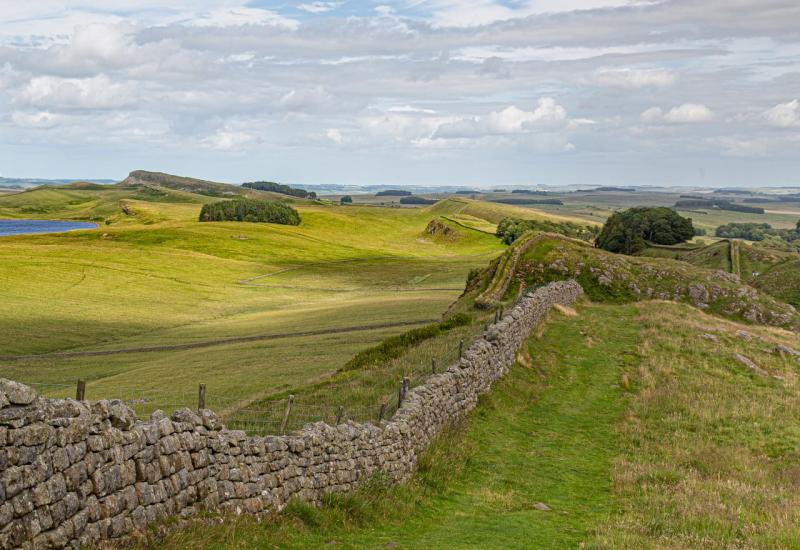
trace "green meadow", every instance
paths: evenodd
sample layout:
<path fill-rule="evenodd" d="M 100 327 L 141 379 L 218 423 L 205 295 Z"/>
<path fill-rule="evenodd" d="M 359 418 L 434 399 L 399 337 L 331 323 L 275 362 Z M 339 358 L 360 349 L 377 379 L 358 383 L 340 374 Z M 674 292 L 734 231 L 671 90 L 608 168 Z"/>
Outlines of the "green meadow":
<path fill-rule="evenodd" d="M 60 234 L 0 238 L 0 281 L 5 291 L 0 311 L 0 360 L 3 376 L 36 384 L 49 395 L 72 395 L 77 379 L 88 380 L 87 398 L 129 398 L 148 391 L 154 406 L 182 406 L 194 404 L 199 382 L 207 385 L 210 402 L 246 401 L 326 379 L 359 351 L 412 327 L 435 322 L 462 291 L 470 268 L 483 267 L 505 248 L 491 233 L 493 221 L 477 217 L 479 230 L 441 218 L 458 232 L 454 239 L 424 233 L 429 221 L 440 218 L 439 208 L 452 215 L 465 209 L 463 204 L 424 209 L 341 206 L 323 202 L 293 201 L 303 220 L 300 226 L 231 222 L 198 223 L 197 218 L 202 203 L 220 199 L 168 188 L 136 188 L 70 185 L 63 188 L 43 188 L 0 198 L 0 217 L 97 220 L 99 229 Z"/>

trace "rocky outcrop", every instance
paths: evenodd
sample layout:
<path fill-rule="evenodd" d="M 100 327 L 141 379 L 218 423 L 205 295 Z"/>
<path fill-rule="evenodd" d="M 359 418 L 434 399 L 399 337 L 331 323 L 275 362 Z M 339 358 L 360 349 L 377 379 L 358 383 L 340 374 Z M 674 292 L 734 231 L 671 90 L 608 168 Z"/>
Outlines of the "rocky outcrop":
<path fill-rule="evenodd" d="M 652 258 L 618 255 L 584 245 L 578 245 L 564 239 L 541 233 L 528 239 L 513 269 L 517 277 L 529 285 L 561 279 L 579 280 L 592 300 L 617 302 L 656 299 L 690 303 L 697 308 L 738 320 L 800 330 L 800 315 L 792 305 L 781 302 L 741 282 L 738 276 L 720 271 L 705 270 L 683 262 L 662 258 Z M 476 301 L 489 297 L 494 297 L 505 288 L 494 282 Z M 511 281 L 512 277 L 504 272 L 503 280 Z"/>
<path fill-rule="evenodd" d="M 379 471 L 398 482 L 413 473 L 419 455 L 442 430 L 474 409 L 480 396 L 514 364 L 516 353 L 535 326 L 542 321 L 553 304 L 571 305 L 583 292 L 575 281 L 553 283 L 525 297 L 466 350 L 461 359 L 441 374 L 431 376 L 425 384 L 412 390 L 391 421 L 379 425 L 350 423 L 334 426 L 318 422 L 288 436 L 251 437 L 241 431 L 226 430 L 212 411 L 178 410 L 169 418 L 159 411 L 143 422 L 121 401 L 84 402 L 42 398 L 26 385 L 0 379 L 0 548 L 76 547 L 123 538 L 166 516 L 189 516 L 202 509 L 255 513 L 280 510 L 292 497 L 319 504 L 326 493 L 348 491 Z"/>
<path fill-rule="evenodd" d="M 520 259 L 526 251 L 538 243 L 550 239 L 556 239 L 583 247 L 588 247 L 587 243 L 582 241 L 554 233 L 529 231 L 516 240 L 500 258 L 499 263 L 488 286 L 475 300 L 475 305 L 480 308 L 489 308 L 497 304 L 505 295 L 518 269 Z"/>
<path fill-rule="evenodd" d="M 455 229 L 437 219 L 434 219 L 429 222 L 424 232 L 426 235 L 440 238 L 449 241 L 457 240 L 460 235 Z"/>

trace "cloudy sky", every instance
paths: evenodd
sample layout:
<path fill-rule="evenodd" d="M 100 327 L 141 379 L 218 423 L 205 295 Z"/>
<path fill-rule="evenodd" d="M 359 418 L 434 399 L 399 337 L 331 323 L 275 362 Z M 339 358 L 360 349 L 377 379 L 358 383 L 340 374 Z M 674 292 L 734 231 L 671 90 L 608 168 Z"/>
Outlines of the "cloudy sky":
<path fill-rule="evenodd" d="M 306 1 L 224 0 L 3 0 L 0 9 L 0 176 L 121 178 L 135 168 L 158 170 L 231 182 L 262 178 L 295 183 L 508 185 L 544 184 L 800 185 L 800 2 L 793 0 L 412 0 L 384 3 L 367 0 Z"/>

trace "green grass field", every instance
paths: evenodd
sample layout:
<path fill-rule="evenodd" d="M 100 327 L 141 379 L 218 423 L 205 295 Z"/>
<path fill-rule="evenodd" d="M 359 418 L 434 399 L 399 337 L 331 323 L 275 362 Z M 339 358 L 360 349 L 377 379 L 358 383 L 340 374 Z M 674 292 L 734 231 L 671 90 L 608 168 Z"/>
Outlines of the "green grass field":
<path fill-rule="evenodd" d="M 127 398 L 148 403 L 141 411 L 194 404 L 198 382 L 207 384 L 210 403 L 228 407 L 231 400 L 245 402 L 326 379 L 359 351 L 413 326 L 436 321 L 462 291 L 468 270 L 484 266 L 505 248 L 493 235 L 445 220 L 458 232 L 456 238 L 444 240 L 423 232 L 429 221 L 440 216 L 432 209 L 403 209 L 296 203 L 303 220 L 299 227 L 233 222 L 199 224 L 196 220 L 202 202 L 220 200 L 181 190 L 70 185 L 63 188 L 44 188 L 0 198 L 0 216 L 99 220 L 99 230 L 49 235 L 7 237 L 0 239 L 0 280 L 7 291 L 0 307 L 0 367 L 3 376 L 35 384 L 48 395 L 72 395 L 77 379 L 88 379 L 87 398 Z M 121 211 L 124 202 L 130 215 Z"/>
<path fill-rule="evenodd" d="M 294 503 L 283 514 L 260 522 L 246 517 L 230 518 L 223 524 L 200 521 L 159 541 L 160 548 L 437 548 L 448 549 L 499 548 L 799 548 L 797 465 L 800 439 L 793 420 L 800 411 L 796 398 L 798 379 L 796 362 L 770 351 L 778 343 L 800 347 L 797 335 L 776 329 L 746 327 L 755 338 L 750 342 L 735 336 L 742 326 L 697 312 L 685 305 L 651 302 L 632 305 L 602 305 L 583 303 L 575 316 L 554 313 L 545 327 L 528 341 L 528 355 L 484 398 L 463 429 L 446 435 L 423 457 L 420 470 L 406 486 L 386 487 L 377 480 L 354 496 L 331 498 L 321 511 Z M 764 377 L 731 359 L 734 352 L 747 355 L 768 373 Z"/>

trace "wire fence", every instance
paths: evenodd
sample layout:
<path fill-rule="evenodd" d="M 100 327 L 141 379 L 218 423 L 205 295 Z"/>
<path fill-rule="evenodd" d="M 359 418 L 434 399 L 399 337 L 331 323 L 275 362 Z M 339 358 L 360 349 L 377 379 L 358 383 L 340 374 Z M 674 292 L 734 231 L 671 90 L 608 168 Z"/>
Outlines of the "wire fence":
<path fill-rule="evenodd" d="M 199 384 L 195 387 L 173 388 L 122 387 L 98 382 L 52 383 L 30 383 L 40 394 L 52 397 L 86 400 L 117 399 L 134 409 L 141 419 L 158 410 L 169 412 L 183 408 L 212 410 L 219 415 L 228 428 L 243 430 L 251 435 L 284 434 L 301 428 L 307 424 L 321 421 L 333 425 L 348 421 L 377 423 L 391 419 L 410 390 L 424 383 L 432 374 L 441 373 L 454 363 L 490 323 L 503 315 L 501 306 L 468 325 L 452 329 L 441 335 L 419 343 L 385 364 L 336 373 L 327 380 L 279 392 L 264 390 L 265 396 L 259 396 L 258 389 L 247 394 L 238 396 L 215 393 L 214 388 Z M 510 306 L 519 300 L 519 295 Z"/>

